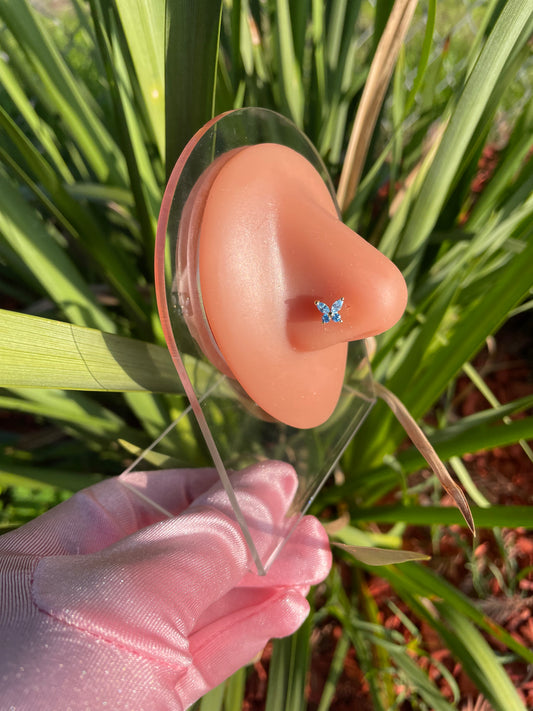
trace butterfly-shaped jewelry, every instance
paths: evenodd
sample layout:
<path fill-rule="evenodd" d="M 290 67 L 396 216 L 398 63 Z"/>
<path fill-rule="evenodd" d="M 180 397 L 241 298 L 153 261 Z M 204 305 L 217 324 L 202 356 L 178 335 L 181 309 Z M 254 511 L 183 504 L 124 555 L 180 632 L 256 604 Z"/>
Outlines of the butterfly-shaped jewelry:
<path fill-rule="evenodd" d="M 342 307 L 344 302 L 344 298 L 341 298 L 332 303 L 331 309 L 326 303 L 316 300 L 313 302 L 322 315 L 322 323 L 325 324 L 331 321 L 338 323 L 342 323 L 342 319 L 339 313 Z"/>

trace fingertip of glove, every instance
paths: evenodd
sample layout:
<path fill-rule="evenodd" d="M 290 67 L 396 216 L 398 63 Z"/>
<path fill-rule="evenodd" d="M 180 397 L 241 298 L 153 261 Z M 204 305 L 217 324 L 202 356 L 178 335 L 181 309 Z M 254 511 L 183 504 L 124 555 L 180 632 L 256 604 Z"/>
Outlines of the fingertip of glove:
<path fill-rule="evenodd" d="M 326 578 L 331 568 L 332 562 L 332 556 L 327 533 L 321 523 L 314 516 L 305 516 L 300 521 L 279 554 L 270 567 L 264 579 L 265 585 L 302 586 L 316 585 Z"/>
<path fill-rule="evenodd" d="M 253 487 L 254 491 L 271 507 L 280 508 L 286 511 L 292 502 L 298 486 L 298 478 L 294 469 L 290 464 L 277 460 L 270 460 L 253 464 L 240 471 L 233 473 L 231 479 L 234 486 L 246 488 Z"/>

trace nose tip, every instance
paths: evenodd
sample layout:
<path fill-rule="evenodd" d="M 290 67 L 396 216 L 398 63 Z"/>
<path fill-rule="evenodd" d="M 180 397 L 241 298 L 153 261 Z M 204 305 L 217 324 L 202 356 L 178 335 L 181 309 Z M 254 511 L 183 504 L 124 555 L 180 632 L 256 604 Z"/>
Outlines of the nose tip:
<path fill-rule="evenodd" d="M 395 324 L 403 314 L 407 301 L 407 288 L 401 272 L 389 259 L 335 217 L 320 209 L 306 210 L 305 224 L 300 226 L 305 246 L 302 250 L 304 256 L 294 262 L 291 267 L 300 273 L 295 280 L 301 293 L 289 300 L 287 325 L 288 337 L 293 347 L 302 351 L 323 349 L 338 343 L 361 339 L 380 334 Z"/>

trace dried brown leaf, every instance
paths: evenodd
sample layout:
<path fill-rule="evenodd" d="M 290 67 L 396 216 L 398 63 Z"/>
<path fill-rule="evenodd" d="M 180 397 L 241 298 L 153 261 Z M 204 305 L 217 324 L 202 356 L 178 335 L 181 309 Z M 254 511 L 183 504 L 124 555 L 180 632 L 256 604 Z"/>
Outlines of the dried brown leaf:
<path fill-rule="evenodd" d="M 464 492 L 453 479 L 424 433 L 407 409 L 397 396 L 377 381 L 374 385 L 376 395 L 386 402 L 412 441 L 438 478 L 442 486 L 450 495 L 456 503 L 473 535 L 475 535 L 475 526 L 472 514 Z"/>

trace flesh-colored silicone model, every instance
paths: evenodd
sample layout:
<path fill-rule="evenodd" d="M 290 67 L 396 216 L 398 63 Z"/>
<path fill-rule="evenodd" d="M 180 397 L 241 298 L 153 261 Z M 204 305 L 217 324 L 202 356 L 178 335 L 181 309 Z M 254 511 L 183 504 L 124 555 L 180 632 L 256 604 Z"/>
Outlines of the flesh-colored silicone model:
<path fill-rule="evenodd" d="M 262 144 L 239 149 L 215 161 L 202 191 L 201 206 L 193 221 L 198 236 L 199 292 L 208 326 L 228 372 L 255 402 L 271 416 L 294 427 L 309 428 L 325 423 L 336 407 L 343 383 L 348 342 L 384 332 L 402 316 L 408 295 L 402 275 L 390 261 L 340 221 L 332 198 L 320 175 L 308 161 L 292 149 L 276 144 Z M 324 323 L 314 303 L 317 299 L 329 305 L 343 297 L 342 323 Z"/>

